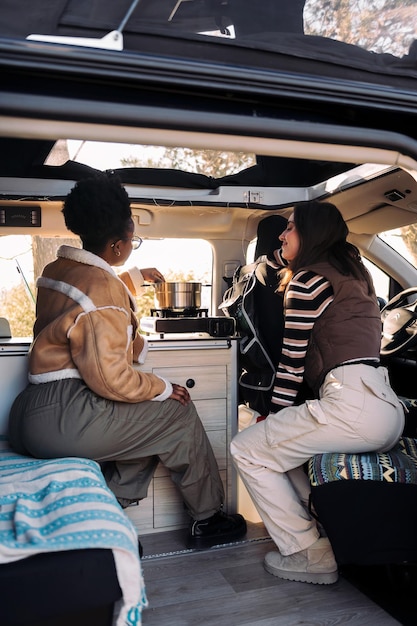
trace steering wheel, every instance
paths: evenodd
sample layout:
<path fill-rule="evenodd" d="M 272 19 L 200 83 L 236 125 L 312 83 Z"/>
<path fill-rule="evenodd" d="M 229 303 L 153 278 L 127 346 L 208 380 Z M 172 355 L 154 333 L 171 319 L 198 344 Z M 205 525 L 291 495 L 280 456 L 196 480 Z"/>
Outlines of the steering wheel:
<path fill-rule="evenodd" d="M 417 344 L 417 297 L 410 304 L 410 296 L 417 293 L 417 287 L 412 287 L 399 293 L 386 304 L 381 311 L 382 331 L 381 348 L 380 352 L 383 356 L 400 354 L 416 344 Z"/>

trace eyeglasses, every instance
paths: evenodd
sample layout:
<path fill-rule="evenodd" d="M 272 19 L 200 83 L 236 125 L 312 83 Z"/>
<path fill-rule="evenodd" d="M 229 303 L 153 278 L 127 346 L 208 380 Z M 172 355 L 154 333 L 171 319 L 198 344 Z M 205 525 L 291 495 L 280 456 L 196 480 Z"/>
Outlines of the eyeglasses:
<path fill-rule="evenodd" d="M 137 236 L 133 236 L 131 239 L 132 250 L 136 250 L 142 245 L 143 241 L 143 240 L 141 237 Z"/>
<path fill-rule="evenodd" d="M 143 241 L 142 237 L 136 236 L 131 237 L 133 238 L 122 238 L 111 244 L 111 248 L 112 248 L 116 245 L 117 241 L 129 241 L 131 242 L 132 250 L 136 250 L 142 245 Z"/>

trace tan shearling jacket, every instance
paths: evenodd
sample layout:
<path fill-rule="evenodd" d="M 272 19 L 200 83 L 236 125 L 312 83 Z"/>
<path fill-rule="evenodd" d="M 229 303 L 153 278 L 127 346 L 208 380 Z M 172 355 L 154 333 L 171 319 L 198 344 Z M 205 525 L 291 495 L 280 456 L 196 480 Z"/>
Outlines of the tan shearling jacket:
<path fill-rule="evenodd" d="M 172 384 L 153 374 L 143 372 L 133 367 L 133 362 L 143 363 L 147 352 L 147 341 L 137 333 L 136 307 L 133 297 L 124 283 L 103 259 L 83 249 L 61 246 L 58 251 L 56 260 L 46 266 L 37 283 L 38 291 L 33 343 L 30 350 L 29 371 L 29 383 L 37 384 L 69 378 L 80 378 L 96 394 L 113 401 L 138 402 L 149 400 L 166 400 L 172 393 Z"/>

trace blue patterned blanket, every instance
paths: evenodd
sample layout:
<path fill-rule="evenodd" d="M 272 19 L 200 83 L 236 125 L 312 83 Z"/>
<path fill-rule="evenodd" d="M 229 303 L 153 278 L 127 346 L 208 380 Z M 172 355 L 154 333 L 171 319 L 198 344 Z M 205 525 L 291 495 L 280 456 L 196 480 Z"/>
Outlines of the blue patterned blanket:
<path fill-rule="evenodd" d="M 145 589 L 138 551 L 138 540 L 135 528 L 121 509 L 114 496 L 107 486 L 97 463 L 84 458 L 69 458 L 41 460 L 19 455 L 11 450 L 4 436 L 0 436 L 0 563 L 7 563 L 45 552 L 94 548 L 112 549 L 119 583 L 124 597 L 115 609 L 114 626 L 140 626 L 143 607 L 147 605 Z"/>

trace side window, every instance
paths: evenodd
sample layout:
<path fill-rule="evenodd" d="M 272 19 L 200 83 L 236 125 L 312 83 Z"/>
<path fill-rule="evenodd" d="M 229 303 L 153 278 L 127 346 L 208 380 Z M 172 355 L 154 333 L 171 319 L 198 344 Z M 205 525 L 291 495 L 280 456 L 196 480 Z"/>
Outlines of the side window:
<path fill-rule="evenodd" d="M 12 336 L 17 337 L 31 337 L 35 313 L 35 296 L 33 262 L 32 243 L 32 236 L 22 235 L 12 235 L 0 237 L 0 317 L 6 318 L 10 325 Z"/>
<path fill-rule="evenodd" d="M 257 240 L 256 238 L 249 242 L 246 254 L 246 262 L 247 264 L 251 263 L 255 260 L 254 257 L 256 246 Z"/>
<path fill-rule="evenodd" d="M 40 275 L 44 266 L 56 258 L 56 250 L 63 243 L 74 246 L 79 246 L 78 239 L 43 238 L 24 235 L 9 235 L 0 238 L 0 317 L 6 318 L 9 322 L 13 337 L 28 337 L 32 335 L 35 316 L 36 277 Z M 170 282 L 189 281 L 201 283 L 201 309 L 207 309 L 210 315 L 213 256 L 211 245 L 206 240 L 180 239 L 163 239 L 159 240 L 145 240 L 139 250 L 133 251 L 125 267 L 136 266 L 140 268 L 157 267 L 164 275 L 166 280 Z M 138 317 L 150 315 L 151 308 L 155 308 L 153 287 L 148 287 L 138 298 Z"/>
<path fill-rule="evenodd" d="M 390 278 L 388 274 L 387 274 L 373 263 L 367 259 L 363 258 L 364 265 L 366 266 L 372 277 L 377 297 L 381 298 L 388 302 L 389 298 L 390 282 Z"/>
<path fill-rule="evenodd" d="M 126 268 L 134 266 L 141 268 L 155 267 L 164 275 L 166 282 L 177 282 L 188 281 L 201 283 L 201 309 L 207 309 L 210 315 L 212 282 L 213 253 L 211 245 L 206 240 L 196 239 L 166 239 L 156 240 L 145 240 L 139 249 L 133 252 L 126 263 Z M 155 307 L 154 298 L 155 294 L 153 287 L 149 285 L 137 299 L 138 317 L 149 316 L 151 311 Z"/>

